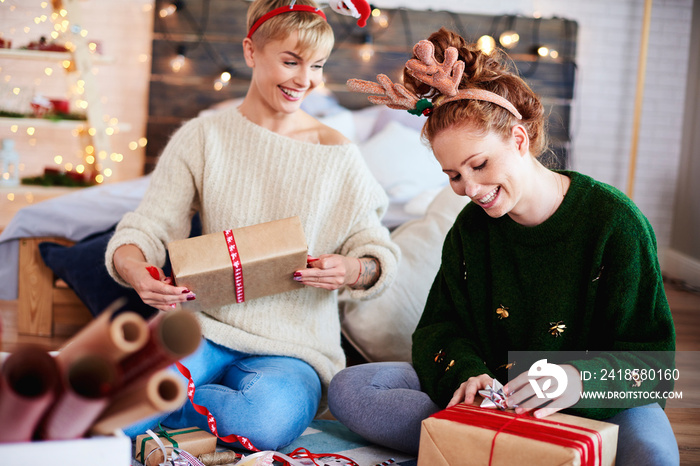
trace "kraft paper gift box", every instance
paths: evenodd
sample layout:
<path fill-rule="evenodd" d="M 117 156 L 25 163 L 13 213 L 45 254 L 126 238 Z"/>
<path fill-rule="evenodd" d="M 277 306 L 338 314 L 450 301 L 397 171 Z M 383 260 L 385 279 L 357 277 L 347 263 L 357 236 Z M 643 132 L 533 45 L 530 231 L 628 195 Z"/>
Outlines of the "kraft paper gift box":
<path fill-rule="evenodd" d="M 618 426 L 609 423 L 558 413 L 539 419 L 529 416 L 517 416 L 512 412 L 464 404 L 460 404 L 434 414 L 422 422 L 418 460 L 418 466 L 446 466 L 459 464 L 465 466 L 487 465 L 500 466 L 518 464 L 602 466 L 615 465 Z"/>
<path fill-rule="evenodd" d="M 217 438 L 210 433 L 195 427 L 181 429 L 156 432 L 165 447 L 167 455 L 170 455 L 174 448 L 186 451 L 195 457 L 205 453 L 211 453 L 216 450 Z M 163 462 L 163 454 L 161 449 L 155 440 L 148 434 L 142 434 L 136 437 L 135 448 L 135 459 L 145 464 L 145 466 L 156 466 Z"/>
<path fill-rule="evenodd" d="M 283 219 L 171 242 L 168 246 L 173 276 L 177 286 L 184 286 L 196 294 L 196 299 L 185 303 L 186 309 L 199 310 L 244 301 L 297 289 L 303 286 L 293 279 L 293 272 L 306 268 L 308 250 L 302 226 L 298 216 Z"/>

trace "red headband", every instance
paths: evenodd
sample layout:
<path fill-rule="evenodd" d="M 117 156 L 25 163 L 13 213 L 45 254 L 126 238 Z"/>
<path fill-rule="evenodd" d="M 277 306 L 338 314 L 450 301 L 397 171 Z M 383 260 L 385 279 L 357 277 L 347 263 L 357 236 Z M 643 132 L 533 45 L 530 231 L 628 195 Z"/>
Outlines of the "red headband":
<path fill-rule="evenodd" d="M 247 38 L 251 38 L 255 31 L 265 22 L 271 18 L 280 14 L 298 11 L 316 13 L 326 21 L 326 16 L 320 9 L 310 5 L 293 5 L 291 6 L 283 6 L 270 11 L 258 19 L 253 25 L 247 34 Z"/>

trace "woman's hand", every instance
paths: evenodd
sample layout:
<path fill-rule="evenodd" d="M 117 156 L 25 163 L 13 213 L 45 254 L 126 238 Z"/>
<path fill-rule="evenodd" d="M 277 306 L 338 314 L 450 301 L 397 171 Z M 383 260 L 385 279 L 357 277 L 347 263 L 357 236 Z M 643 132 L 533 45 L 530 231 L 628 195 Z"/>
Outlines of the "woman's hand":
<path fill-rule="evenodd" d="M 119 247 L 115 252 L 113 260 L 116 269 L 120 276 L 133 287 L 145 304 L 149 305 L 157 309 L 165 311 L 171 310 L 176 307 L 178 303 L 195 299 L 195 294 L 186 288 L 173 286 L 170 277 L 166 277 L 161 269 L 148 263 L 139 248 L 130 244 Z"/>
<path fill-rule="evenodd" d="M 530 382 L 532 378 L 526 371 L 522 373 L 503 387 L 507 397 L 507 406 L 515 409 L 516 415 L 533 410 L 533 417 L 542 418 L 561 410 L 572 406 L 578 402 L 582 388 L 582 384 L 579 371 L 572 365 L 567 364 L 560 365 L 567 377 L 567 385 L 563 393 L 555 398 L 539 398 L 535 392 Z M 539 380 L 535 379 L 540 387 L 543 387 Z M 541 379 L 552 379 L 548 375 Z M 545 407 L 541 407 L 544 403 L 549 403 Z"/>
<path fill-rule="evenodd" d="M 448 408 L 463 402 L 470 404 L 474 402 L 474 399 L 478 391 L 484 389 L 493 384 L 493 378 L 486 374 L 482 374 L 475 377 L 471 377 L 465 382 L 463 382 L 455 392 L 447 406 Z"/>
<path fill-rule="evenodd" d="M 353 288 L 368 288 L 376 282 L 380 274 L 378 262 L 375 258 L 364 257 L 359 259 L 335 254 L 324 254 L 317 258 L 308 257 L 306 269 L 295 271 L 294 276 L 295 280 L 309 286 L 330 290 L 335 290 L 347 285 Z"/>

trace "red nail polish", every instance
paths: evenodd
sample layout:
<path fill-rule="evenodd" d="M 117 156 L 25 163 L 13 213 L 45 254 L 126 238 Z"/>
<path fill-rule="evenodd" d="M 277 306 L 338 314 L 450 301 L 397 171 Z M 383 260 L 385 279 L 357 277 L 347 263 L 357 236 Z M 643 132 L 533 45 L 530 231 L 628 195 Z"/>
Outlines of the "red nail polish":
<path fill-rule="evenodd" d="M 299 278 L 303 275 L 299 272 L 294 272 L 293 276 L 295 277 L 293 278 Z"/>
<path fill-rule="evenodd" d="M 196 299 L 196 297 L 194 293 L 190 294 L 186 297 L 187 301 L 191 301 Z"/>
<path fill-rule="evenodd" d="M 149 266 L 145 268 L 147 269 L 147 270 L 150 274 L 155 280 L 160 280 L 159 273 L 156 267 L 152 266 Z"/>
<path fill-rule="evenodd" d="M 190 293 L 190 290 L 188 289 L 186 289 L 182 291 L 182 294 L 185 294 Z"/>
<path fill-rule="evenodd" d="M 315 262 L 316 261 L 320 259 L 318 258 L 316 258 L 309 256 L 307 258 L 307 263 Z"/>

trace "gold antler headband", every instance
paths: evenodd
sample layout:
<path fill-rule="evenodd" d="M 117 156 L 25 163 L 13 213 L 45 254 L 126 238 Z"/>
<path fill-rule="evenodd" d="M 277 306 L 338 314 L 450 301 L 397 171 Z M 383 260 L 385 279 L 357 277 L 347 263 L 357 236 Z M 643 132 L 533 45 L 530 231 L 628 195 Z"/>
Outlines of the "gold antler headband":
<path fill-rule="evenodd" d="M 490 102 L 507 110 L 518 119 L 522 119 L 521 115 L 512 103 L 498 94 L 482 89 L 458 89 L 465 67 L 464 61 L 458 60 L 458 53 L 455 47 L 446 48 L 444 60 L 441 64 L 435 59 L 434 46 L 430 41 L 422 40 L 414 46 L 413 52 L 419 59 L 409 59 L 405 66 L 411 75 L 422 82 L 438 90 L 441 94 L 431 102 L 426 98 L 421 99 L 402 85 L 392 82 L 390 78 L 383 74 L 377 75 L 377 83 L 358 79 L 351 79 L 346 82 L 351 91 L 380 95 L 368 95 L 368 100 L 375 104 L 383 104 L 394 109 L 404 109 L 415 115 L 429 115 L 434 107 L 457 100 L 477 100 Z"/>

